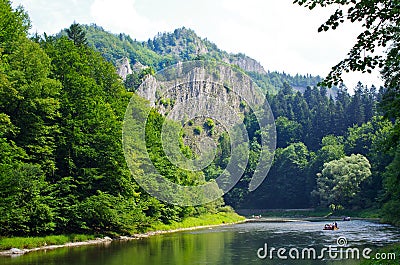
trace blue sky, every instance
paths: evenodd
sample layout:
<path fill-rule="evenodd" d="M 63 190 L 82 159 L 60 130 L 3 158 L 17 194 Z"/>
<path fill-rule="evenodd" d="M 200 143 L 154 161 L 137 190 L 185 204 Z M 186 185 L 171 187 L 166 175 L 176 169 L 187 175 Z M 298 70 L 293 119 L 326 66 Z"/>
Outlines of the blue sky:
<path fill-rule="evenodd" d="M 139 40 L 146 40 L 153 37 L 159 32 L 172 31 L 176 28 L 184 26 L 193 29 L 200 37 L 209 39 L 222 49 L 234 53 L 242 52 L 246 54 L 260 62 L 266 70 L 277 71 L 293 74 L 309 74 L 325 76 L 333 65 L 339 62 L 346 54 L 353 44 L 361 28 L 356 25 L 348 24 L 331 32 L 317 33 L 318 26 L 328 18 L 333 9 L 318 9 L 311 11 L 303 7 L 292 4 L 293 0 L 112 0 L 12 0 L 14 6 L 23 5 L 28 12 L 33 23 L 32 32 L 53 34 L 70 25 L 74 21 L 84 24 L 96 23 L 112 33 L 126 33 Z M 351 89 L 359 79 L 366 84 L 381 84 L 377 72 L 370 75 L 353 74 L 345 76 L 345 82 Z"/>

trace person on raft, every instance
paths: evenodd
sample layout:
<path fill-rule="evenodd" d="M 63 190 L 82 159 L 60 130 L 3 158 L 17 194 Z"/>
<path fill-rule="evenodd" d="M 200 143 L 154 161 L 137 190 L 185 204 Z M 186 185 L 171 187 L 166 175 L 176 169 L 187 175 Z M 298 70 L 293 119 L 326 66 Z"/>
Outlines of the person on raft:
<path fill-rule="evenodd" d="M 327 230 L 333 230 L 338 229 L 338 227 L 337 222 L 332 223 L 334 224 L 325 224 L 325 225 L 324 229 Z"/>

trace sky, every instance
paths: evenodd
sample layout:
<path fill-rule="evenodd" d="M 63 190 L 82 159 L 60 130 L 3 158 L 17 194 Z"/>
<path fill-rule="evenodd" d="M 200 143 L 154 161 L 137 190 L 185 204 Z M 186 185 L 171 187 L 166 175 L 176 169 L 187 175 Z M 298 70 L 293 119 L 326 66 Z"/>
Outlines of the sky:
<path fill-rule="evenodd" d="M 355 42 L 357 34 L 361 32 L 361 26 L 348 23 L 333 31 L 318 33 L 317 28 L 329 18 L 334 9 L 318 8 L 311 11 L 306 8 L 293 4 L 293 0 L 11 0 L 14 7 L 22 5 L 29 15 L 32 22 L 31 32 L 54 34 L 69 26 L 75 21 L 82 24 L 89 24 L 94 23 L 113 33 L 125 33 L 140 41 L 144 41 L 154 37 L 158 32 L 170 32 L 177 28 L 184 27 L 193 29 L 200 37 L 205 38 L 216 44 L 219 48 L 231 53 L 243 53 L 259 61 L 266 70 L 284 72 L 294 75 L 298 73 L 303 75 L 308 74 L 326 76 L 331 67 L 343 59 Z M 352 89 L 359 80 L 369 86 L 373 83 L 379 87 L 382 83 L 378 72 L 363 75 L 359 73 L 344 75 L 345 84 Z"/>

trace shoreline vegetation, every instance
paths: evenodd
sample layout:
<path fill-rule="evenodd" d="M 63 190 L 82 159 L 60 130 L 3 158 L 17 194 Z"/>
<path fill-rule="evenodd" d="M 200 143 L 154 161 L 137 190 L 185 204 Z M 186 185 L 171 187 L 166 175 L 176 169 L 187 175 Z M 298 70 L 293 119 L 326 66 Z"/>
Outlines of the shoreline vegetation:
<path fill-rule="evenodd" d="M 326 221 L 341 221 L 344 217 L 349 217 L 353 220 L 364 220 L 368 221 L 384 223 L 381 215 L 378 209 L 354 210 L 342 210 L 333 212 L 328 209 L 271 209 L 267 211 L 265 210 L 258 210 L 251 214 L 255 218 L 250 218 L 245 221 L 248 222 L 290 222 L 307 221 L 311 222 Z M 239 210 L 239 214 L 246 216 L 250 216 L 248 213 L 249 210 Z M 248 212 L 245 215 L 244 212 Z"/>
<path fill-rule="evenodd" d="M 86 246 L 104 244 L 109 244 L 113 241 L 126 241 L 139 240 L 158 235 L 187 231 L 210 228 L 241 223 L 262 221 L 267 222 L 317 221 L 339 219 L 343 216 L 351 216 L 353 220 L 361 220 L 382 221 L 379 214 L 379 210 L 373 209 L 354 211 L 342 211 L 333 213 L 327 210 L 299 210 L 286 210 L 270 211 L 263 214 L 260 219 L 254 218 L 246 218 L 234 212 L 221 212 L 214 214 L 204 214 L 197 217 L 189 217 L 180 222 L 173 222 L 167 225 L 162 223 L 154 224 L 145 232 L 126 236 L 116 236 L 112 238 L 108 236 L 100 235 L 79 235 L 75 234 L 69 235 L 55 235 L 43 237 L 22 237 L 0 238 L 0 256 L 8 256 L 12 257 L 26 254 L 31 252 L 53 250 L 61 248 Z M 400 256 L 400 244 L 396 243 L 376 250 L 382 252 L 386 250 Z M 362 264 L 368 265 L 376 263 L 364 260 Z"/>
<path fill-rule="evenodd" d="M 260 216 L 263 218 L 246 218 L 234 212 L 221 212 L 214 214 L 204 214 L 197 217 L 189 217 L 180 222 L 173 222 L 170 224 L 157 223 L 152 225 L 147 231 L 126 236 L 124 235 L 111 237 L 103 235 L 81 235 L 77 234 L 65 235 L 54 235 L 42 237 L 20 237 L 0 238 L 0 256 L 9 256 L 20 255 L 35 251 L 56 249 L 64 247 L 75 247 L 99 244 L 107 244 L 114 240 L 123 240 L 121 241 L 137 240 L 157 235 L 215 227 L 225 225 L 235 224 L 247 222 L 280 222 L 303 221 L 320 221 L 330 219 L 339 219 L 343 216 L 350 216 L 355 220 L 366 220 L 377 221 L 381 220 L 378 211 L 374 209 L 355 211 L 341 211 L 333 213 L 328 210 L 311 209 L 306 211 L 301 209 L 295 210 L 285 210 L 281 210 L 265 212 Z"/>
<path fill-rule="evenodd" d="M 250 140 L 248 154 L 249 160 L 244 170 L 246 178 L 222 198 L 206 205 L 179 206 L 159 201 L 142 190 L 133 176 L 146 177 L 146 169 L 151 165 L 170 181 L 182 186 L 196 186 L 216 177 L 225 169 L 231 158 L 231 140 L 228 132 L 217 134 L 214 121 L 195 119 L 173 138 L 186 158 L 197 158 L 197 147 L 184 144 L 210 135 L 217 140 L 215 160 L 203 170 L 193 172 L 175 165 L 168 158 L 161 138 L 163 125 L 168 124 L 177 129 L 180 125 L 150 106 L 137 90 L 142 82 L 157 71 L 179 62 L 201 59 L 195 46 L 210 48 L 212 61 L 219 62 L 225 53 L 212 44 L 204 42 L 193 33 L 182 29 L 169 34 L 160 34 L 152 40 L 138 42 L 123 34 L 96 38 L 101 42 L 102 52 L 94 49 L 94 40 L 85 34 L 90 31 L 100 34 L 99 27 L 85 27 L 75 23 L 57 35 L 29 35 L 31 23 L 23 7 L 13 8 L 10 0 L 0 0 L 0 122 L 0 251 L 10 249 L 7 254 L 18 255 L 35 250 L 108 242 L 125 234 L 144 233 L 130 236 L 134 239 L 159 234 L 240 222 L 246 219 L 228 210 L 232 207 L 293 208 L 325 206 L 331 205 L 333 209 L 361 209 L 375 207 L 383 210 L 322 213 L 319 220 L 343 216 L 374 218 L 400 226 L 400 182 L 398 176 L 400 164 L 400 124 L 398 91 L 391 87 L 379 89 L 358 83 L 350 96 L 345 85 L 336 88 L 336 95 L 328 95 L 326 87 L 309 84 L 311 78 L 296 75 L 297 82 L 304 83 L 304 94 L 297 91 L 286 74 L 252 75 L 264 90 L 267 100 L 276 119 L 277 142 L 268 180 L 252 194 L 246 187 L 260 161 L 264 133 L 254 112 L 237 100 L 224 102 L 240 109 L 240 115 Z M 129 46 L 133 49 L 129 59 L 147 67 L 132 74 L 122 83 L 108 55 L 119 54 Z M 178 98 L 162 98 L 157 105 L 169 112 Z M 228 83 L 220 88 L 224 98 L 236 98 Z M 127 107 L 136 114 L 132 124 L 124 128 Z M 310 213 L 281 213 L 281 219 L 297 219 Z M 398 88 L 398 82 L 393 82 L 390 71 L 383 77 L 392 87 Z M 125 144 L 129 146 L 129 157 L 135 161 L 128 167 L 124 149 Z M 121 141 L 122 131 L 132 130 L 133 134 Z M 278 212 L 262 214 L 263 218 L 273 218 Z M 147 133 L 144 140 L 137 142 L 143 130 Z M 125 46 L 115 47 L 115 38 Z M 169 52 L 180 50 L 179 55 Z M 171 199 L 176 191 L 171 189 Z M 155 178 L 150 184 L 157 184 Z"/>
<path fill-rule="evenodd" d="M 185 219 L 181 222 L 173 222 L 170 224 L 153 224 L 151 228 L 148 231 L 127 236 L 120 236 L 113 238 L 102 235 L 79 235 L 75 234 L 69 235 L 54 235 L 42 237 L 20 237 L 0 238 L 0 256 L 17 256 L 36 251 L 45 250 L 51 250 L 66 247 L 75 247 L 99 244 L 106 244 L 116 240 L 128 241 L 131 240 L 138 240 L 152 236 L 183 231 L 187 231 L 215 227 L 225 225 L 236 224 L 245 222 L 246 218 L 239 215 L 233 212 L 220 212 L 215 214 L 206 214 L 196 217 L 190 217 Z"/>
<path fill-rule="evenodd" d="M 278 218 L 315 219 L 327 219 L 332 218 L 336 219 L 350 216 L 352 219 L 369 220 L 378 220 L 383 221 L 381 213 L 379 209 L 371 208 L 370 209 L 358 210 L 347 210 L 347 209 L 332 211 L 329 209 L 282 209 L 264 210 L 260 210 L 251 214 L 260 215 L 266 218 Z M 249 215 L 243 213 L 239 210 L 239 214 L 244 215 Z"/>

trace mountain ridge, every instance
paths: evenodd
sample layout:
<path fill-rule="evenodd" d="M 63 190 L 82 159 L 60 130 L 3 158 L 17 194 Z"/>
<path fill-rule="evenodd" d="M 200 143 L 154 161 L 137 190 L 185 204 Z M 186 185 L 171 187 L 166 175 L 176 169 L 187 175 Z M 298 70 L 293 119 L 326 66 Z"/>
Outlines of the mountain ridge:
<path fill-rule="evenodd" d="M 206 38 L 202 38 L 197 35 L 194 30 L 183 27 L 177 29 L 172 32 L 159 33 L 146 41 L 139 41 L 124 33 L 115 34 L 107 31 L 102 27 L 95 24 L 89 25 L 82 25 L 86 33 L 88 44 L 93 47 L 102 54 L 104 58 L 116 65 L 117 61 L 125 57 L 129 59 L 132 69 L 135 69 L 134 65 L 146 66 L 159 70 L 175 64 L 181 61 L 186 61 L 198 59 L 221 61 L 230 64 L 238 66 L 251 76 L 258 86 L 266 92 L 270 92 L 274 93 L 285 86 L 287 84 L 292 87 L 297 91 L 303 92 L 307 86 L 316 86 L 322 79 L 320 76 L 304 75 L 297 74 L 293 76 L 285 73 L 265 70 L 263 66 L 256 60 L 242 53 L 234 54 L 222 50 L 215 44 Z M 336 96 L 337 88 L 328 90 L 328 95 Z"/>
<path fill-rule="evenodd" d="M 149 48 L 161 55 L 173 54 L 188 59 L 193 59 L 197 56 L 204 55 L 210 55 L 213 59 L 218 59 L 224 62 L 238 66 L 247 72 L 254 72 L 262 74 L 266 74 L 264 67 L 256 60 L 242 53 L 229 53 L 218 48 L 216 44 L 213 43 L 206 38 L 202 38 L 197 35 L 193 29 L 182 27 L 170 32 L 159 33 L 151 40 L 150 38 L 146 43 Z"/>

